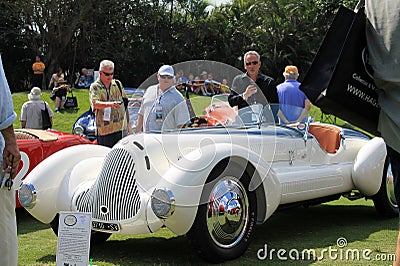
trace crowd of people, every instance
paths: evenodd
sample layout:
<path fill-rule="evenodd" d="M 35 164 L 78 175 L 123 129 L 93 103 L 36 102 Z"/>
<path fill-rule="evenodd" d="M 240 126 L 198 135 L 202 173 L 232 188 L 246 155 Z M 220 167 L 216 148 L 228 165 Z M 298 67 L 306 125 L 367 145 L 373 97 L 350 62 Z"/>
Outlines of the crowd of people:
<path fill-rule="evenodd" d="M 184 71 L 181 69 L 176 72 L 175 78 L 175 83 L 176 87 L 179 91 L 183 91 L 187 89 L 191 92 L 197 94 L 205 96 L 210 96 L 218 94 L 229 94 L 230 90 L 227 79 L 223 78 L 219 81 L 215 80 L 212 73 L 208 73 L 204 69 L 200 74 L 196 76 L 192 73 L 189 73 L 187 77 L 185 76 Z"/>
<path fill-rule="evenodd" d="M 296 66 L 287 66 L 283 74 L 285 81 L 277 85 L 274 79 L 260 72 L 261 60 L 259 53 L 255 51 L 248 51 L 243 58 L 243 65 L 246 72 L 237 76 L 233 79 L 231 88 L 227 85 L 228 83 L 226 78 L 222 78 L 222 82 L 214 81 L 213 74 L 203 70 L 199 76 L 195 76 L 190 72 L 187 78 L 181 68 L 175 72 L 172 66 L 165 65 L 160 68 L 157 73 L 158 84 L 149 87 L 146 91 L 143 97 L 143 102 L 139 112 L 136 132 L 156 130 L 167 130 L 182 127 L 189 119 L 189 113 L 181 92 L 188 90 L 193 93 L 204 95 L 212 95 L 224 93 L 229 94 L 228 99 L 229 103 L 232 107 L 237 106 L 241 108 L 257 103 L 268 104 L 266 103 L 276 104 L 274 112 L 277 120 L 283 124 L 301 122 L 306 118 L 311 106 L 311 103 L 303 92 L 299 88 L 300 84 L 297 80 L 299 73 Z M 288 107 L 294 106 L 298 108 L 293 110 Z M 284 107 L 279 108 L 279 104 Z"/>
<path fill-rule="evenodd" d="M 66 100 L 67 93 L 72 91 L 73 87 L 82 88 L 89 88 L 94 81 L 94 77 L 93 73 L 86 68 L 82 68 L 81 72 L 72 87 L 69 84 L 65 76 L 64 69 L 60 66 L 58 66 L 57 72 L 51 75 L 50 81 L 47 89 L 52 90 L 50 95 L 50 99 L 54 101 L 55 107 L 54 112 L 58 113 L 61 110 L 65 109 L 64 105 Z M 32 69 L 33 73 L 32 82 L 33 87 L 41 89 L 45 89 L 45 64 L 41 61 L 40 56 L 36 56 L 35 61 L 32 65 Z"/>
<path fill-rule="evenodd" d="M 171 79 L 163 78 L 157 73 L 160 90 L 159 94 L 163 96 L 164 82 L 169 81 L 167 91 L 189 92 L 205 96 L 210 96 L 218 94 L 229 94 L 229 102 L 232 107 L 237 106 L 241 108 L 254 103 L 271 103 L 289 106 L 294 105 L 309 111 L 311 104 L 299 87 L 300 83 L 296 81 L 299 75 L 297 66 L 288 66 L 283 74 L 286 82 L 277 85 L 274 79 L 260 72 L 261 60 L 259 53 L 255 51 L 248 51 L 243 58 L 243 66 L 246 72 L 235 77 L 229 87 L 228 78 L 220 77 L 216 81 L 213 74 L 204 70 L 196 76 L 192 73 L 185 74 L 181 68 L 176 71 L 171 67 Z M 121 98 L 126 96 L 122 86 L 122 92 L 118 94 L 116 81 L 113 77 L 114 62 L 103 60 L 100 65 L 98 79 L 94 81 L 94 73 L 83 67 L 72 88 L 68 83 L 63 68 L 59 66 L 56 73 L 52 74 L 48 87 L 51 91 L 50 99 L 54 101 L 55 108 L 54 112 L 57 113 L 64 109 L 67 93 L 72 91 L 74 87 L 89 89 L 92 110 L 95 112 L 99 138 L 111 132 L 121 136 L 119 131 L 115 133 L 107 121 L 98 118 L 102 116 L 107 118 L 110 114 L 110 121 L 114 120 L 110 110 L 104 102 L 109 102 L 117 96 Z M 32 66 L 34 87 L 28 96 L 29 100 L 22 107 L 20 120 L 22 127 L 33 128 L 41 128 L 40 111 L 45 107 L 50 110 L 49 115 L 53 120 L 54 114 L 46 101 L 42 103 L 40 98 L 44 75 L 45 65 L 37 55 L 35 61 Z M 289 108 L 274 109 L 274 113 L 280 119 L 281 123 L 291 123 L 301 121 L 305 115 L 295 117 L 289 114 Z M 156 98 L 149 96 L 154 87 L 150 87 L 149 93 L 145 94 L 144 106 L 148 109 L 148 101 L 155 101 Z M 140 110 L 144 112 L 139 114 L 139 119 L 143 119 L 143 115 L 148 119 L 152 118 L 150 110 Z M 169 108 L 164 106 L 164 118 L 169 112 Z M 140 128 L 140 122 L 137 130 L 146 131 L 146 127 Z M 111 110 L 120 108 L 116 106 L 110 106 Z M 163 106 L 168 97 L 163 97 Z M 168 90 L 171 86 L 175 90 Z M 292 70 L 294 74 L 287 71 Z M 256 93 L 259 88 L 260 93 Z M 105 69 L 110 70 L 108 73 Z"/>
<path fill-rule="evenodd" d="M 303 121 L 312 104 L 299 88 L 300 84 L 297 80 L 299 73 L 296 66 L 287 66 L 283 74 L 285 81 L 281 84 L 276 84 L 275 79 L 262 73 L 260 69 L 262 63 L 259 53 L 255 51 L 247 51 L 243 57 L 243 66 L 246 72 L 235 77 L 229 87 L 227 78 L 221 76 L 219 81 L 215 80 L 213 74 L 204 70 L 196 76 L 191 72 L 186 76 L 182 69 L 174 70 L 172 66 L 165 65 L 167 72 L 160 74 L 161 68 L 157 74 L 159 84 L 149 87 L 144 97 L 143 106 L 139 111 L 137 132 L 155 129 L 160 129 L 160 121 L 167 117 L 173 106 L 184 100 L 175 93 L 187 91 L 204 96 L 210 96 L 218 94 L 229 94 L 228 99 L 231 106 L 237 106 L 241 108 L 256 103 L 268 104 L 281 104 L 281 108 L 275 106 L 273 111 L 276 118 L 283 124 Z M 104 60 L 100 63 L 98 80 L 94 80 L 93 72 L 83 67 L 81 73 L 77 78 L 75 86 L 79 88 L 88 88 L 91 106 L 95 113 L 98 138 L 107 145 L 112 145 L 126 134 L 127 123 L 124 119 L 125 115 L 120 104 L 126 94 L 120 82 L 114 79 L 114 63 L 108 60 Z M 34 75 L 33 80 L 36 85 L 28 96 L 29 101 L 22 106 L 20 119 L 22 128 L 42 128 L 41 113 L 45 106 L 49 111 L 49 116 L 53 120 L 54 114 L 47 102 L 41 100 L 41 87 L 43 83 L 45 65 L 37 55 L 32 67 Z M 63 68 L 59 66 L 57 72 L 52 75 L 47 89 L 51 90 L 50 99 L 54 101 L 55 108 L 53 112 L 57 113 L 64 109 L 67 93 L 72 90 L 65 76 Z M 304 113 L 294 115 L 289 106 L 297 106 Z M 109 137 L 102 137 L 110 134 L 118 135 L 117 139 L 111 136 L 112 141 L 108 142 Z M 176 126 L 184 124 L 181 119 L 184 115 L 176 119 L 180 122 Z M 186 107 L 179 109 L 181 115 Z M 159 121 L 157 123 L 149 122 L 149 120 Z M 157 120 L 152 116 L 157 113 Z M 150 108 L 162 109 L 155 111 Z M 158 101 L 158 105 L 153 103 Z M 122 123 L 125 127 L 121 128 Z"/>

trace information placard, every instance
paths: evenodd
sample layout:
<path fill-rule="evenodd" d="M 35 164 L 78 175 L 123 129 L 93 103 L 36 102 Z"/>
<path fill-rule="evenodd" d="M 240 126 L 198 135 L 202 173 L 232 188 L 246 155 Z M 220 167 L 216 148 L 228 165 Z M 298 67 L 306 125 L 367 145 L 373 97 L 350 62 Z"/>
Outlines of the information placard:
<path fill-rule="evenodd" d="M 89 261 L 90 240 L 91 232 L 91 213 L 77 212 L 60 212 L 59 216 L 58 241 L 56 259 L 56 266 L 87 266 Z"/>

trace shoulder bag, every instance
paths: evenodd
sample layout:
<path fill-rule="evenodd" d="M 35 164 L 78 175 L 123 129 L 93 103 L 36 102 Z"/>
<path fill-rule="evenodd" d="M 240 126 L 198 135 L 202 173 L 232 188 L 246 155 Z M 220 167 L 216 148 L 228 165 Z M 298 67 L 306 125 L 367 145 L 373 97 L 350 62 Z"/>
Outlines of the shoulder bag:
<path fill-rule="evenodd" d="M 121 96 L 122 97 L 125 109 L 126 111 L 128 106 L 129 100 L 127 97 L 123 97 L 122 91 L 122 87 L 120 82 L 119 80 L 115 80 L 116 83 L 119 89 Z"/>
<path fill-rule="evenodd" d="M 356 13 L 341 6 L 335 17 L 300 87 L 305 93 L 313 104 L 317 106 L 325 113 L 334 115 L 372 134 L 379 135 L 377 127 L 380 109 L 378 102 L 378 93 L 373 78 L 372 71 L 368 63 L 368 55 L 366 47 L 366 37 L 365 32 L 366 18 L 363 7 Z"/>
<path fill-rule="evenodd" d="M 44 102 L 43 101 L 45 108 L 44 110 L 41 110 L 42 120 L 42 129 L 46 130 L 47 129 L 52 128 L 52 124 L 51 121 L 47 107 L 46 103 Z"/>
<path fill-rule="evenodd" d="M 77 108 L 78 106 L 78 104 L 76 96 L 74 96 L 72 92 L 73 91 L 69 92 L 71 96 L 68 95 L 66 98 L 66 100 L 64 104 L 64 108 L 69 109 L 73 108 Z"/>
<path fill-rule="evenodd" d="M 129 99 L 127 97 L 123 97 L 122 90 L 122 86 L 119 80 L 115 80 L 116 83 L 119 89 L 121 96 L 122 97 L 125 110 L 126 112 L 127 120 L 128 124 L 130 120 L 130 116 L 128 111 L 128 107 Z"/>

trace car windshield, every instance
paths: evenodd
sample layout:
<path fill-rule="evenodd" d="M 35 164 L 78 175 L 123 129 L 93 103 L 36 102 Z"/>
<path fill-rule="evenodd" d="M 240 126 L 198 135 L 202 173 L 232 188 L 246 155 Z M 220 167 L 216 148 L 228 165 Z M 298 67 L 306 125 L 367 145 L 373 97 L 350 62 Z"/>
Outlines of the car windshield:
<path fill-rule="evenodd" d="M 124 88 L 127 95 L 129 101 L 128 104 L 127 110 L 129 114 L 131 125 L 133 129 L 136 128 L 137 121 L 138 117 L 138 112 L 142 103 L 144 93 L 144 89 L 130 88 Z"/>

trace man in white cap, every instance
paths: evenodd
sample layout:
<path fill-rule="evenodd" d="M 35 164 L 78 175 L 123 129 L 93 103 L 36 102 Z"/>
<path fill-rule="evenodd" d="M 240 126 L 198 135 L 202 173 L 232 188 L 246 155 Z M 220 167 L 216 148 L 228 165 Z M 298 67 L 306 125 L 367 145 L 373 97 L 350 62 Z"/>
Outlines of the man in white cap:
<path fill-rule="evenodd" d="M 162 65 L 157 74 L 158 84 L 149 87 L 146 91 L 143 97 L 143 101 L 138 113 L 138 118 L 136 132 L 151 131 L 169 130 L 182 127 L 190 118 L 189 112 L 183 96 L 174 86 L 174 69 L 169 65 Z"/>
<path fill-rule="evenodd" d="M 16 141 L 13 126 L 13 122 L 17 116 L 14 110 L 11 94 L 5 75 L 1 59 L 0 56 L 0 132 L 0 150 L 2 154 L 0 158 L 0 177 L 8 178 L 8 174 L 11 174 L 11 178 L 15 177 L 17 173 L 18 167 L 21 157 Z M 0 265 L 16 266 L 18 262 L 18 247 L 17 230 L 15 210 L 15 190 L 8 186 L 3 185 L 0 189 Z"/>
<path fill-rule="evenodd" d="M 42 112 L 40 111 L 47 109 L 49 114 L 50 119 L 50 123 L 53 124 L 53 120 L 54 114 L 51 108 L 47 102 L 41 100 L 41 90 L 37 87 L 33 87 L 28 95 L 29 100 L 22 105 L 20 118 L 21 126 L 22 128 L 39 129 L 43 129 Z"/>

